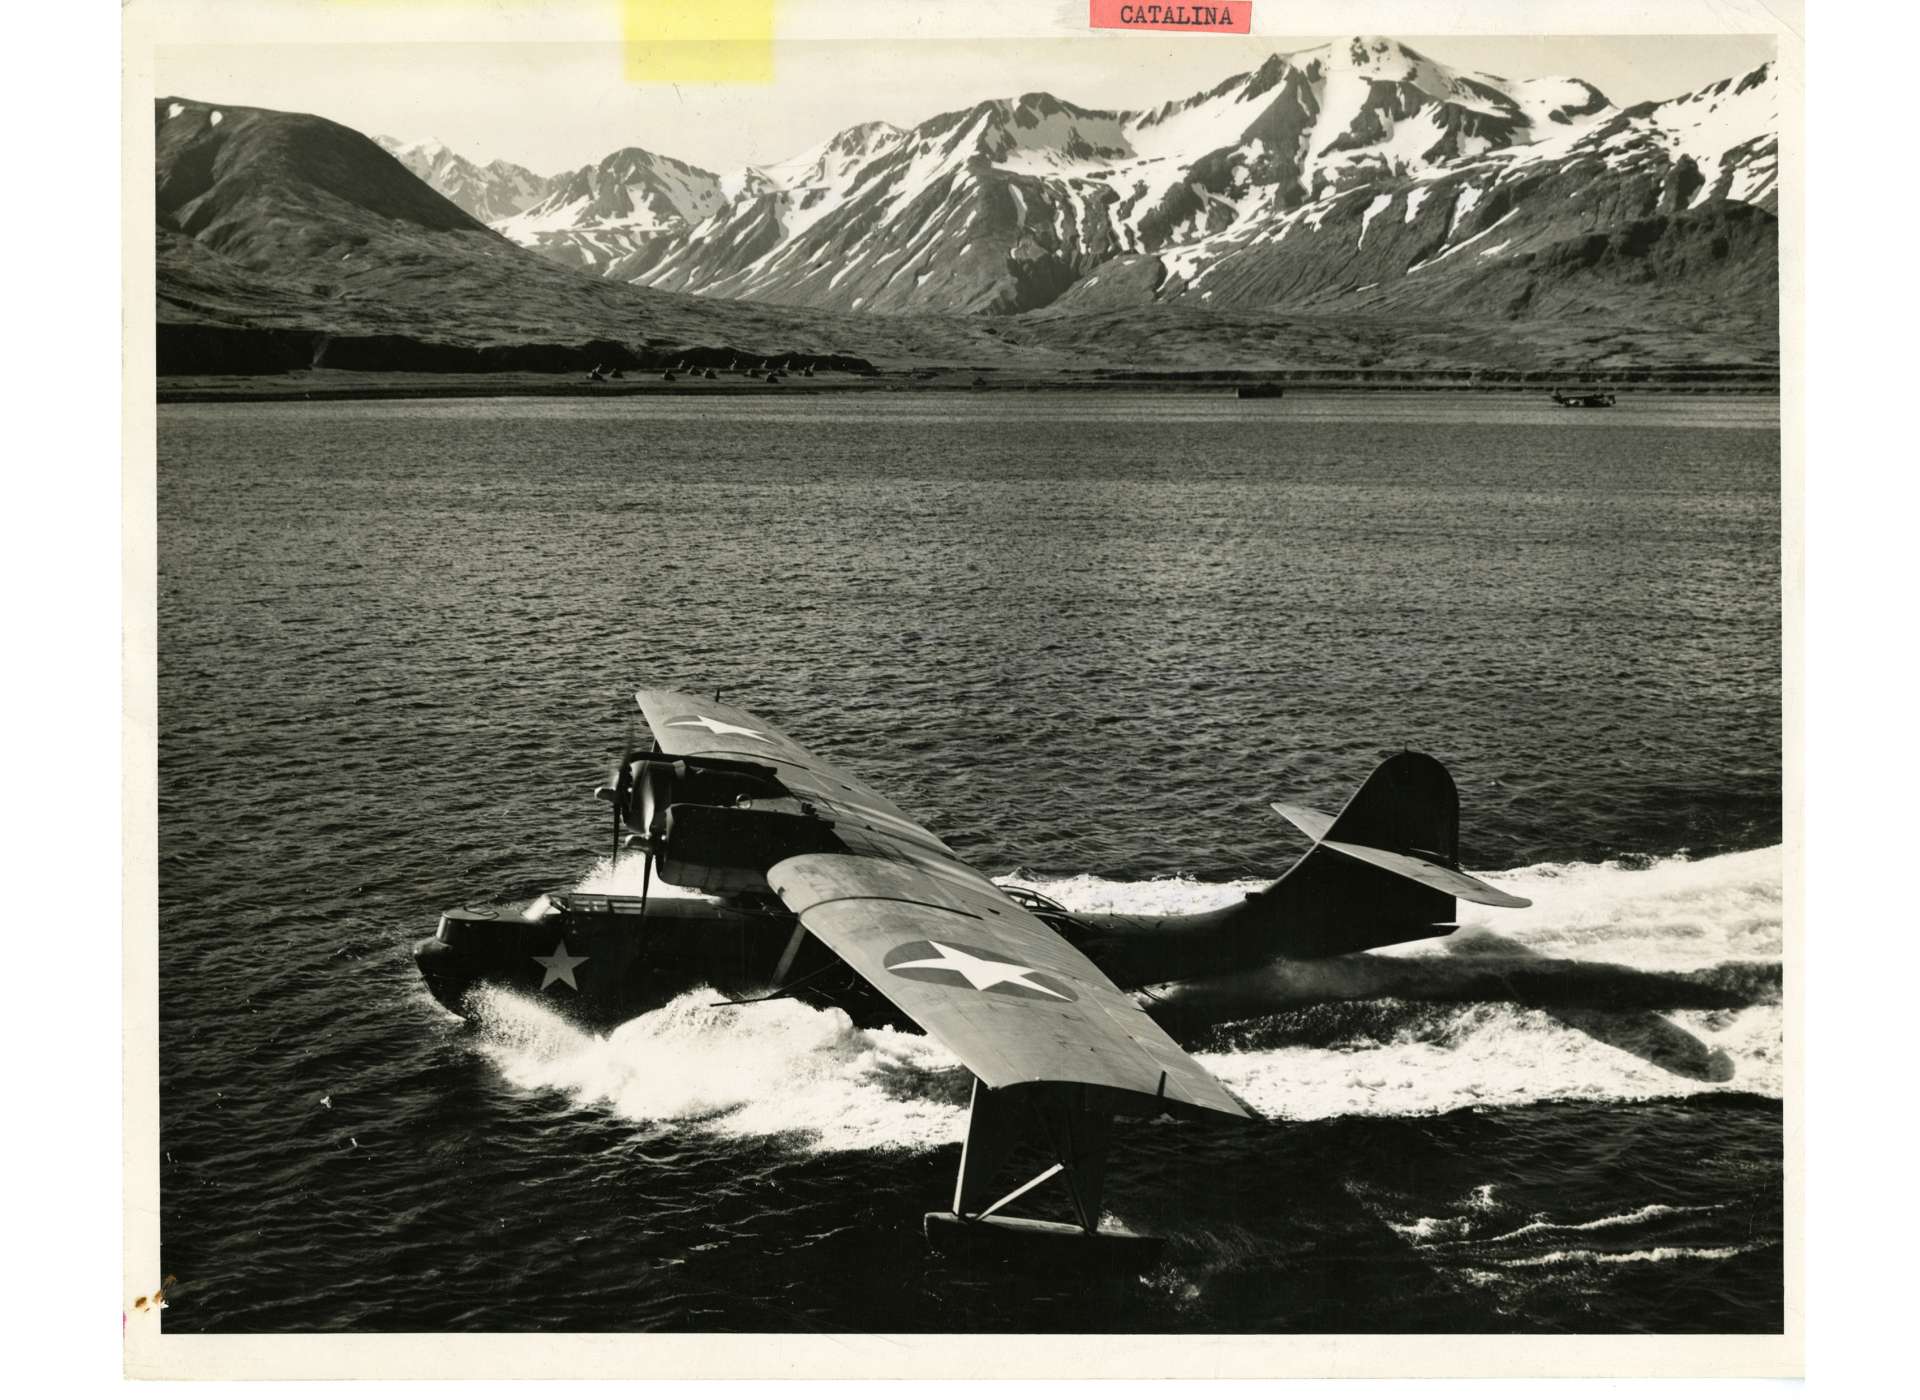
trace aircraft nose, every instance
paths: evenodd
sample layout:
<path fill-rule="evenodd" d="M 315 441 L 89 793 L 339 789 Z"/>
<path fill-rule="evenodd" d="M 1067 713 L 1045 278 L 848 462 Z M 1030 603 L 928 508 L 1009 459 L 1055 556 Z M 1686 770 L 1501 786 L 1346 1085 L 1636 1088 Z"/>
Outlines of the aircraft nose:
<path fill-rule="evenodd" d="M 414 960 L 430 992 L 440 1004 L 456 1014 L 464 1015 L 463 1000 L 477 976 L 478 968 L 465 958 L 438 933 L 419 941 L 413 947 Z"/>

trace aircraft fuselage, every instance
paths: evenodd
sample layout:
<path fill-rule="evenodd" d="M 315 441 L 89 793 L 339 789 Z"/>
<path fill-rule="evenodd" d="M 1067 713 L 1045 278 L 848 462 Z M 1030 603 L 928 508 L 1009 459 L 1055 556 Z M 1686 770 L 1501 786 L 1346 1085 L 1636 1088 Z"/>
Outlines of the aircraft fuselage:
<path fill-rule="evenodd" d="M 638 901 L 625 896 L 554 895 L 527 913 L 490 908 L 448 910 L 434 936 L 416 944 L 415 959 L 435 999 L 458 1015 L 475 1015 L 474 992 L 491 986 L 531 996 L 588 1025 L 613 1025 L 658 1007 L 695 988 L 712 988 L 718 1000 L 739 1001 L 775 995 L 844 1008 L 861 1025 L 911 1024 L 778 905 L 655 896 L 640 914 Z M 1272 959 L 1273 949 L 1244 904 L 1193 915 L 1076 914 L 1020 891 L 1024 902 L 1125 990 L 1257 966 Z"/>

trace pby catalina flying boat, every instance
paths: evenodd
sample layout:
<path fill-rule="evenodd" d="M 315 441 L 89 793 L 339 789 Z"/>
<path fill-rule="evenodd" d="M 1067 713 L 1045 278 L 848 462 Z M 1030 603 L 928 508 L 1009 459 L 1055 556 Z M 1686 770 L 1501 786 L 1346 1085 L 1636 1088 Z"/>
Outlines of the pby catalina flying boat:
<path fill-rule="evenodd" d="M 1273 807 L 1315 843 L 1277 882 L 1228 907 L 1192 915 L 1075 914 L 1032 892 L 994 884 L 892 803 L 750 713 L 701 696 L 648 689 L 635 697 L 654 738 L 651 752 L 627 751 L 599 794 L 611 802 L 616 858 L 623 844 L 645 850 L 641 896 L 552 894 L 526 912 L 452 910 L 415 956 L 435 998 L 460 1015 L 481 983 L 522 990 L 585 1022 L 618 1023 L 701 985 L 739 1002 L 785 997 L 844 1008 L 860 1023 L 911 1025 L 941 1042 L 975 1077 L 953 1209 L 926 1216 L 928 1241 L 947 1252 L 1092 1257 L 1124 1268 L 1152 1257 L 1161 1242 L 1100 1227 L 1104 1168 L 1113 1118 L 1169 1115 L 1222 1124 L 1253 1116 L 1128 994 L 1151 986 L 1435 937 L 1455 931 L 1455 900 L 1515 908 L 1529 904 L 1458 869 L 1458 793 L 1445 767 L 1428 755 L 1403 751 L 1380 764 L 1337 816 L 1290 804 Z M 1072 1223 L 1007 1218 L 1003 1208 L 1057 1175 L 1067 1187 Z M 1017 1150 L 1039 1145 L 1053 1164 L 1023 1185 L 1000 1180 Z M 648 899 L 653 874 L 709 897 Z"/>

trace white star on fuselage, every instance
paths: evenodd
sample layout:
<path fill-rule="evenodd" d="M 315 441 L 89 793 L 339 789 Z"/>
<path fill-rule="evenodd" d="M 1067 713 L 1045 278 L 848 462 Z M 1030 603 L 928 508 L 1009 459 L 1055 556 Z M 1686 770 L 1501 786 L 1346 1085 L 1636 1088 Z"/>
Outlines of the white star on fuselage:
<path fill-rule="evenodd" d="M 552 956 L 534 955 L 533 960 L 546 970 L 540 989 L 544 990 L 557 980 L 577 991 L 579 988 L 574 976 L 574 969 L 590 959 L 585 956 L 570 956 L 563 939 L 557 944 Z"/>
<path fill-rule="evenodd" d="M 1011 984 L 1061 1000 L 1072 1000 L 1061 993 L 1029 980 L 1036 970 L 1029 967 L 982 958 L 929 939 L 928 945 L 940 953 L 941 957 L 892 964 L 890 970 L 917 969 L 943 969 L 958 972 L 975 990 L 985 990 L 1003 984 Z"/>
<path fill-rule="evenodd" d="M 753 729 L 734 725 L 704 716 L 698 716 L 694 719 L 672 721 L 666 727 L 699 727 L 707 729 L 714 736 L 737 735 L 765 742 L 766 735 Z"/>

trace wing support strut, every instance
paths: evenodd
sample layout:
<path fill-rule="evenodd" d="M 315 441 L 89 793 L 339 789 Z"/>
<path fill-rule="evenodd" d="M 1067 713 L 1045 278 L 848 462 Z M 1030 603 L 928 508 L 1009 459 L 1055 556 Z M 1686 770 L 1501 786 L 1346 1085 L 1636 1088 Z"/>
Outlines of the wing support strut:
<path fill-rule="evenodd" d="M 1098 1091 L 1083 1085 L 1044 1083 L 993 1090 L 976 1080 L 972 1092 L 968 1128 L 951 1212 L 929 1213 L 924 1220 L 927 1237 L 934 1251 L 978 1262 L 1054 1267 L 1065 1265 L 1127 1270 L 1149 1268 L 1164 1243 L 1117 1227 L 1100 1228 L 1112 1111 Z M 1056 1177 L 1064 1181 L 1074 1219 L 1072 1223 L 1003 1216 L 1000 1211 Z M 1011 1191 L 999 1195 L 994 1184 L 1019 1148 L 1037 1143 L 1054 1161 Z"/>

